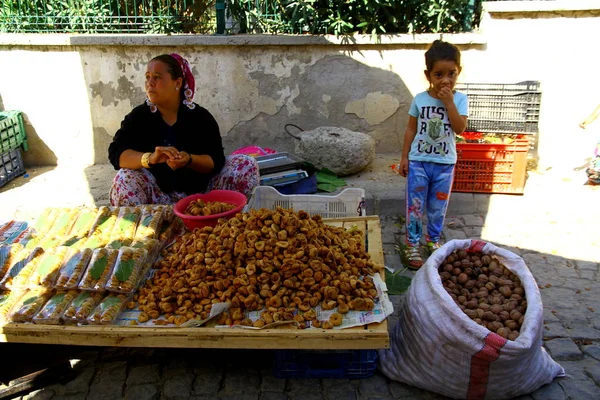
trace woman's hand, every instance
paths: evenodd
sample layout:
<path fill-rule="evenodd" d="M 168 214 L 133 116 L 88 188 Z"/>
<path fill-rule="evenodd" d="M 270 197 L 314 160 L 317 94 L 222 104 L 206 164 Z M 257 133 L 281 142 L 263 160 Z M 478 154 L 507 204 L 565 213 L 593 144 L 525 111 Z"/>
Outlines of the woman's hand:
<path fill-rule="evenodd" d="M 183 151 L 179 153 L 180 158 L 176 159 L 167 160 L 167 165 L 173 170 L 175 170 L 186 167 L 190 162 L 191 160 L 191 155 L 188 153 Z"/>
<path fill-rule="evenodd" d="M 180 153 L 177 149 L 173 147 L 157 146 L 154 151 L 151 155 L 149 160 L 151 164 L 158 164 L 176 160 L 180 160 L 182 157 Z"/>

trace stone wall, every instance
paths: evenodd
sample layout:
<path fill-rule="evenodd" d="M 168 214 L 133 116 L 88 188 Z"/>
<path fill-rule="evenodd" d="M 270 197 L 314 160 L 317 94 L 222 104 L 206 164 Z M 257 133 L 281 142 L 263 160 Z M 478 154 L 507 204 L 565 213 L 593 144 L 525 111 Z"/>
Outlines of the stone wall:
<path fill-rule="evenodd" d="M 285 133 L 284 126 L 289 122 L 307 130 L 322 126 L 338 126 L 370 134 L 375 139 L 377 152 L 400 152 L 408 108 L 414 95 L 426 88 L 423 53 L 429 43 L 440 35 L 383 35 L 374 40 L 368 36 L 341 38 L 330 36 L 282 36 L 111 35 L 0 35 L 0 109 L 20 109 L 26 114 L 30 151 L 24 155 L 27 165 L 85 165 L 107 162 L 106 149 L 125 114 L 144 100 L 143 77 L 147 61 L 157 54 L 179 52 L 191 62 L 197 83 L 196 101 L 213 113 L 219 123 L 227 152 L 246 145 L 254 144 L 293 151 L 293 139 Z M 575 6 L 566 1 L 544 2 L 487 2 L 480 32 L 442 36 L 462 49 L 464 69 L 460 80 L 464 82 L 512 83 L 527 80 L 541 80 L 543 93 L 540 129 L 540 164 L 550 166 L 565 149 L 564 142 L 572 142 L 573 152 L 581 151 L 581 142 L 566 140 L 579 132 L 576 123 L 592 111 L 598 101 L 598 82 L 593 77 L 594 42 L 598 33 L 600 7 L 584 1 Z"/>

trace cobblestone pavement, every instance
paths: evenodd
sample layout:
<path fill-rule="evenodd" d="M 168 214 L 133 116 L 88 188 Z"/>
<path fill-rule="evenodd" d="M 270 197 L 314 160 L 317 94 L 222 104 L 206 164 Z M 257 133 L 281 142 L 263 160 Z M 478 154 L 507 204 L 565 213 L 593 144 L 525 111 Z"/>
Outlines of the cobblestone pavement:
<path fill-rule="evenodd" d="M 565 368 L 568 377 L 558 379 L 519 399 L 600 399 L 600 237 L 597 224 L 600 219 L 599 190 L 556 180 L 551 185 L 533 180 L 527 184 L 532 188 L 525 196 L 503 196 L 491 199 L 487 212 L 477 214 L 457 213 L 448 215 L 444 232 L 444 240 L 470 238 L 484 239 L 523 257 L 538 282 L 544 305 L 544 345 L 553 358 Z M 208 399 L 442 399 L 442 396 L 387 379 L 377 370 L 372 378 L 355 380 L 347 379 L 278 379 L 273 377 L 272 362 L 275 351 L 139 349 L 99 348 L 67 348 L 56 346 L 56 352 L 71 352 L 77 377 L 66 383 L 55 383 L 22 398 L 31 399 Z M 382 233 L 387 267 L 412 277 L 412 272 L 403 269 L 394 247 L 402 240 L 402 227 L 394 211 L 389 211 L 382 219 Z M 390 296 L 397 310 L 404 296 Z M 399 319 L 395 314 L 389 318 L 390 330 Z"/>

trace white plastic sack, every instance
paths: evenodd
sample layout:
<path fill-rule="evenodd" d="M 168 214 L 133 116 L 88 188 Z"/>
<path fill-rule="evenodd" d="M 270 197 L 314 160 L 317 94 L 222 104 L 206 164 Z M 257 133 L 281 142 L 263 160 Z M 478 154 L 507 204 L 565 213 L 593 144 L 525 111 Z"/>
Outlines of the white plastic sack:
<path fill-rule="evenodd" d="M 485 399 L 506 399 L 529 393 L 550 382 L 557 376 L 564 376 L 564 369 L 550 357 L 542 347 L 543 327 L 543 308 L 538 286 L 522 258 L 511 252 L 482 241 L 452 240 L 433 253 L 424 265 L 415 275 L 391 337 L 390 348 L 379 352 L 381 370 L 388 378 L 454 398 Z M 486 254 L 494 255 L 521 280 L 527 300 L 527 309 L 519 336 L 516 341 L 507 340 L 471 320 L 456 304 L 443 287 L 437 268 L 450 253 L 461 249 L 481 251 Z"/>

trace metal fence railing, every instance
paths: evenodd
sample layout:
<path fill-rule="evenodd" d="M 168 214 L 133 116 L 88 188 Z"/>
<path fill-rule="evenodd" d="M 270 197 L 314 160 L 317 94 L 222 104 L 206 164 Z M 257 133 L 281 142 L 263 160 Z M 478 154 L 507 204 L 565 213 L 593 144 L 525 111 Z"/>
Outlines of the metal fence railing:
<path fill-rule="evenodd" d="M 216 26 L 215 0 L 15 0 L 2 0 L 0 7 L 0 32 L 23 33 L 169 33 L 173 32 L 214 33 Z"/>
<path fill-rule="evenodd" d="M 469 31 L 478 23 L 477 9 L 483 0 L 431 0 L 424 2 L 417 0 L 364 0 L 363 14 L 358 14 L 354 6 L 337 0 L 286 1 L 278 0 L 0 0 L 0 33 L 176 33 L 221 34 L 226 32 L 226 17 L 231 15 L 229 27 L 233 33 L 236 25 L 244 33 L 336 33 L 334 26 L 351 26 L 343 33 L 350 33 L 355 27 L 373 33 L 379 25 L 387 27 L 377 30 L 381 33 L 395 33 L 392 29 L 401 29 L 395 32 L 404 32 L 409 28 L 401 26 L 402 21 L 410 17 L 420 32 L 440 32 L 446 28 L 446 32 Z M 333 8 L 338 9 L 338 14 L 325 11 Z M 342 14 L 349 11 L 356 13 L 351 16 Z M 430 21 L 437 20 L 437 26 Z M 462 23 L 454 23 L 458 18 Z"/>

